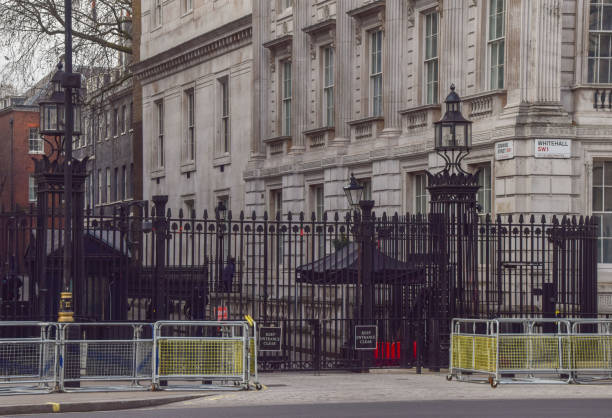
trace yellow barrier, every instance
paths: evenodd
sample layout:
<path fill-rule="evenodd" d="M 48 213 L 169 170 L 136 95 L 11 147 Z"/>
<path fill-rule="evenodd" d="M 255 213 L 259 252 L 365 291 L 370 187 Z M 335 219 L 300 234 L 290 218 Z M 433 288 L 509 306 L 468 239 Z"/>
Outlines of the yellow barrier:
<path fill-rule="evenodd" d="M 495 372 L 496 368 L 496 345 L 497 341 L 496 337 L 478 336 L 453 335 L 452 340 L 452 364 L 454 368 L 469 370 L 475 370 L 485 372 Z"/>
<path fill-rule="evenodd" d="M 243 340 L 184 340 L 162 339 L 158 341 L 159 372 L 160 376 L 197 376 L 201 375 L 214 376 L 241 375 L 244 371 L 243 357 L 244 349 Z"/>
<path fill-rule="evenodd" d="M 578 370 L 588 370 L 603 371 L 612 370 L 612 336 L 608 335 L 581 335 L 571 337 L 572 345 L 572 356 L 574 363 L 571 368 Z"/>

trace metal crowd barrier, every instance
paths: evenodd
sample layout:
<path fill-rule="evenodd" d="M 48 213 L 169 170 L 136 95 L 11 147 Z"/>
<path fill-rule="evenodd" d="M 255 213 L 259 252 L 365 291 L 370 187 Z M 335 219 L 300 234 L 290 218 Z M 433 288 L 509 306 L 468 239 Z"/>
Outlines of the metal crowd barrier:
<path fill-rule="evenodd" d="M 249 359 L 249 348 L 250 334 L 248 321 L 161 321 L 154 324 L 153 384 L 156 389 L 191 389 L 247 389 L 249 385 L 250 370 Z"/>
<path fill-rule="evenodd" d="M 597 320 L 582 320 L 572 324 L 572 356 L 573 360 L 572 369 L 573 380 L 577 383 L 591 383 L 604 380 L 612 381 L 612 320 Z"/>
<path fill-rule="evenodd" d="M 455 377 L 459 380 L 468 381 L 488 381 L 494 388 L 500 383 L 586 383 L 604 380 L 612 380 L 612 320 L 579 320 L 559 319 L 502 319 L 484 320 L 454 319 L 452 323 L 449 380 Z"/>
<path fill-rule="evenodd" d="M 59 325 L 60 338 L 59 387 L 61 391 L 138 390 L 148 390 L 152 385 L 151 358 L 153 347 L 153 328 L 151 324 L 133 323 L 63 323 Z"/>
<path fill-rule="evenodd" d="M 258 377 L 258 367 L 257 363 L 258 353 L 257 327 L 256 323 L 250 315 L 246 315 L 245 318 L 249 324 L 252 330 L 252 334 L 249 335 L 249 353 L 248 357 L 249 367 L 248 367 L 250 379 L 257 390 L 261 390 L 262 386 L 259 382 Z"/>
<path fill-rule="evenodd" d="M 47 393 L 56 390 L 57 376 L 58 350 L 56 343 L 58 330 L 56 324 L 36 322 L 0 322 L 0 394 L 31 393 Z"/>

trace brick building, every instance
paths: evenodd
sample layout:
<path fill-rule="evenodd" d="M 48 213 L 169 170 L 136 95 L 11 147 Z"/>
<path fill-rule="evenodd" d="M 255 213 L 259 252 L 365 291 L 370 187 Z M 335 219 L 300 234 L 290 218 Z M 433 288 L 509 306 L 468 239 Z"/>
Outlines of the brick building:
<path fill-rule="evenodd" d="M 45 145 L 39 133 L 39 111 L 35 96 L 27 97 L 12 96 L 10 97 L 0 98 L 0 103 L 4 105 L 0 110 L 0 204 L 6 210 L 23 210 L 36 201 L 33 158 L 40 158 L 45 149 Z"/>

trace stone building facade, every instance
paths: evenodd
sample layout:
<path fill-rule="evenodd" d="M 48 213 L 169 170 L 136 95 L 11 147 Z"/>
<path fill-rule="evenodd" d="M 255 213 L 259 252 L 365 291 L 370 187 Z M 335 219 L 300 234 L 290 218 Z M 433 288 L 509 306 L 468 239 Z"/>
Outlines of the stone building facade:
<path fill-rule="evenodd" d="M 253 2 L 253 112 L 250 160 L 246 172 L 246 209 L 276 213 L 344 210 L 348 206 L 342 190 L 351 172 L 366 184 L 366 194 L 375 201 L 375 212 L 427 212 L 426 170 L 436 171 L 443 162 L 433 151 L 433 125 L 444 113 L 443 101 L 452 83 L 463 100 L 463 115 L 473 121 L 473 150 L 464 161 L 469 170 L 481 170 L 479 202 L 486 213 L 506 215 L 523 213 L 546 214 L 585 214 L 602 216 L 602 235 L 599 255 L 601 292 L 612 279 L 612 217 L 612 191 L 608 197 L 607 187 L 612 184 L 611 55 L 612 5 L 600 0 L 273 0 Z"/>
<path fill-rule="evenodd" d="M 142 3 L 140 61 L 133 68 L 142 87 L 143 129 L 143 198 L 150 200 L 153 195 L 169 194 L 169 207 L 175 210 L 182 208 L 189 212 L 198 208 L 198 216 L 202 216 L 202 208 L 212 208 L 222 199 L 230 209 L 244 209 L 244 183 L 242 176 L 249 158 L 249 143 L 252 117 L 251 98 L 253 86 L 251 32 L 251 0 L 221 0 L 209 1 L 175 0 L 169 1 L 152 0 Z"/>

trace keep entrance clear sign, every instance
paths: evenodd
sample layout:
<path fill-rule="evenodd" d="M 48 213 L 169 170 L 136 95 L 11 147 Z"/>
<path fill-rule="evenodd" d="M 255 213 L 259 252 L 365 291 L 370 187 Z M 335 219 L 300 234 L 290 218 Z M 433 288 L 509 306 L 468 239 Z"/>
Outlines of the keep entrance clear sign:
<path fill-rule="evenodd" d="M 259 351 L 265 352 L 268 351 L 281 351 L 282 331 L 280 327 L 260 327 L 258 331 L 259 345 Z"/>
<path fill-rule="evenodd" d="M 355 350 L 375 350 L 377 345 L 377 325 L 355 325 Z"/>

